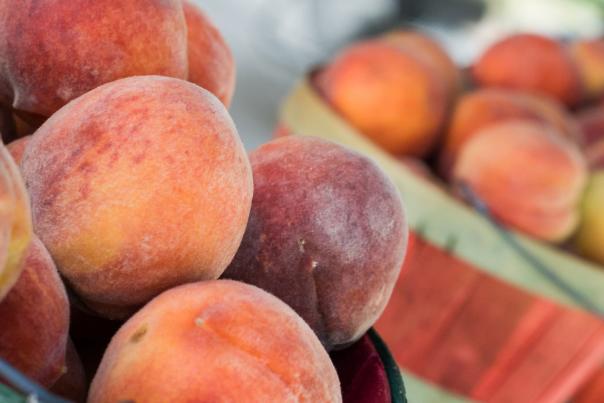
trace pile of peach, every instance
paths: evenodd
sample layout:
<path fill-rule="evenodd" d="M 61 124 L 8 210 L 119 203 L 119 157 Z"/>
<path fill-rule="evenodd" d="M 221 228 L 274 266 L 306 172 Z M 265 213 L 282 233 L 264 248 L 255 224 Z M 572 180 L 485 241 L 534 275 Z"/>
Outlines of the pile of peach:
<path fill-rule="evenodd" d="M 378 318 L 389 299 L 407 247 L 407 227 L 398 190 L 371 160 L 339 146 L 316 138 L 295 137 L 272 141 L 247 156 L 227 109 L 234 87 L 234 65 L 229 49 L 209 19 L 193 5 L 179 0 L 0 0 L 0 97 L 3 112 L 0 130 L 14 160 L 23 176 L 1 146 L 0 199 L 0 357 L 41 385 L 73 400 L 94 402 L 260 401 L 341 402 L 339 378 L 327 352 L 343 349 L 359 340 Z"/>
<path fill-rule="evenodd" d="M 518 34 L 507 37 L 488 48 L 470 69 L 458 69 L 443 48 L 426 34 L 415 31 L 395 31 L 379 37 L 355 43 L 342 51 L 312 78 L 318 92 L 340 116 L 360 132 L 424 176 L 432 169 L 455 189 L 462 185 L 483 201 L 498 220 L 512 228 L 542 240 L 558 244 L 567 242 L 577 253 L 604 265 L 604 39 L 581 40 L 565 43 L 534 34 Z"/>

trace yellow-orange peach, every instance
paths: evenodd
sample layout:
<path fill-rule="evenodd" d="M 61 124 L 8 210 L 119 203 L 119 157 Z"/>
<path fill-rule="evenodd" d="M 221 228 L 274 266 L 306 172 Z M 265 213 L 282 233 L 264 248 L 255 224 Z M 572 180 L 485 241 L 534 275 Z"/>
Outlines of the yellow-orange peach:
<path fill-rule="evenodd" d="M 578 40 L 570 45 L 570 52 L 578 68 L 586 97 L 591 98 L 595 98 L 604 94 L 604 38 L 587 40 Z"/>
<path fill-rule="evenodd" d="M 604 169 L 595 172 L 591 176 L 581 204 L 581 223 L 578 229 L 575 239 L 575 244 L 579 253 L 601 264 L 604 264 Z"/>
<path fill-rule="evenodd" d="M 565 47 L 554 40 L 535 34 L 516 34 L 503 39 L 487 49 L 474 66 L 472 72 L 474 78 L 479 85 L 517 89 L 533 92 L 553 98 L 567 105 L 574 105 L 582 98 L 582 88 L 578 71 Z"/>
<path fill-rule="evenodd" d="M 461 75 L 459 70 L 451 58 L 442 46 L 435 40 L 426 34 L 419 31 L 407 30 L 396 30 L 390 32 L 383 36 L 383 39 L 394 45 L 401 46 L 413 52 L 426 60 L 440 76 L 445 78 L 448 84 L 449 93 L 452 98 L 458 93 L 461 87 Z"/>
<path fill-rule="evenodd" d="M 31 198 L 35 232 L 47 246 L 62 274 L 90 308 L 109 317 L 124 317 L 164 290 L 183 283 L 217 278 L 230 262 L 240 243 L 248 218 L 253 188 L 250 166 L 245 151 L 229 114 L 217 98 L 203 88 L 183 80 L 156 76 L 142 76 L 123 79 L 99 87 L 78 98 L 57 112 L 38 129 L 28 144 L 21 166 Z"/>
<path fill-rule="evenodd" d="M 187 30 L 181 0 L 132 0 L 126 1 L 104 0 L 72 0 L 66 1 L 44 0 L 2 0 L 0 4 L 0 57 L 3 67 L 0 73 L 0 99 L 19 110 L 49 116 L 72 99 L 102 84 L 128 76 L 155 74 L 186 79 L 188 71 L 187 46 Z"/>
<path fill-rule="evenodd" d="M 464 145 L 454 167 L 454 180 L 469 186 L 486 204 L 494 215 L 504 223 L 535 237 L 549 241 L 562 241 L 570 235 L 578 224 L 578 203 L 586 181 L 586 164 L 580 151 L 576 145 L 555 133 L 553 129 L 538 123 L 527 121 L 507 121 L 490 126 L 482 130 Z"/>
<path fill-rule="evenodd" d="M 317 78 L 316 83 L 321 93 L 337 112 L 354 127 L 391 153 L 424 156 L 430 152 L 437 140 L 445 118 L 447 105 L 447 82 L 430 64 L 408 50 L 380 39 L 357 43 L 344 50 L 333 60 Z"/>
<path fill-rule="evenodd" d="M 89 403 L 104 403 L 124 401 L 155 402 L 197 401 L 202 402 L 224 401 L 277 402 L 341 402 L 341 393 L 337 374 L 326 352 L 307 324 L 279 299 L 253 286 L 227 280 L 220 280 L 184 285 L 165 292 L 153 300 L 127 322 L 112 339 L 90 388 Z"/>
<path fill-rule="evenodd" d="M 439 168 L 444 177 L 449 177 L 454 163 L 460 150 L 466 142 L 481 130 L 492 124 L 508 120 L 523 119 L 541 122 L 550 125 L 560 133 L 574 141 L 579 141 L 579 129 L 571 115 L 556 101 L 513 90 L 493 88 L 483 88 L 468 93 L 460 97 L 455 107 L 444 139 L 444 143 L 440 155 Z"/>
<path fill-rule="evenodd" d="M 399 194 L 389 178 L 369 159 L 333 143 L 313 137 L 289 136 L 264 144 L 250 155 L 254 178 L 254 194 L 249 222 L 239 250 L 223 276 L 258 286 L 285 301 L 309 324 L 327 349 L 341 348 L 359 339 L 379 317 L 391 294 L 406 251 L 407 227 Z"/>
<path fill-rule="evenodd" d="M 205 14 L 194 4 L 189 1 L 185 0 L 183 4 L 188 31 L 188 53 L 189 71 L 188 80 L 203 87 L 215 95 L 228 107 L 231 101 L 235 86 L 235 66 L 232 54 L 228 46 L 219 31 Z"/>
<path fill-rule="evenodd" d="M 23 260 L 32 236 L 32 226 L 29 200 L 18 168 L 4 145 L 0 145 L 0 302 L 4 298 L 11 288 L 17 281 L 23 268 Z"/>
<path fill-rule="evenodd" d="M 55 266 L 45 247 L 38 239 L 34 239 L 27 251 L 23 271 L 17 283 L 0 303 L 0 356 L 26 375 L 45 386 L 50 386 L 61 376 L 65 363 L 66 345 L 69 326 L 69 306 L 66 293 Z"/>
<path fill-rule="evenodd" d="M 28 143 L 31 138 L 31 135 L 28 135 L 15 140 L 6 146 L 11 156 L 17 165 L 20 165 L 22 158 Z"/>

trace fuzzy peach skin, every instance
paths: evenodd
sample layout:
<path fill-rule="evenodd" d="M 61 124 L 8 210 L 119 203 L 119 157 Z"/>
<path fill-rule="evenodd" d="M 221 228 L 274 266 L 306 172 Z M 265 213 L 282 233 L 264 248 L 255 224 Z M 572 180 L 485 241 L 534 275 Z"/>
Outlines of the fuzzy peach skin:
<path fill-rule="evenodd" d="M 445 118 L 448 98 L 447 93 L 448 83 L 431 64 L 408 50 L 380 39 L 359 42 L 342 51 L 325 69 L 317 78 L 316 83 L 320 92 L 337 112 L 353 126 L 383 148 L 394 154 L 418 156 L 424 156 L 430 152 L 436 143 Z"/>
<path fill-rule="evenodd" d="M 393 184 L 375 164 L 366 158 L 333 143 L 310 137 L 289 136 L 266 144 L 250 154 L 255 186 L 250 219 L 240 249 L 223 276 L 259 286 L 288 303 L 313 329 L 328 350 L 343 347 L 359 339 L 378 318 L 389 298 L 398 275 L 406 249 L 407 227 L 399 195 Z"/>
<path fill-rule="evenodd" d="M 183 6 L 188 29 L 188 51 L 189 71 L 188 80 L 206 89 L 216 95 L 228 108 L 230 104 L 235 87 L 235 63 L 230 49 L 219 31 L 205 14 L 195 4 L 185 0 Z"/>
<path fill-rule="evenodd" d="M 444 139 L 439 162 L 439 169 L 443 176 L 450 177 L 453 164 L 460 150 L 466 142 L 482 129 L 495 123 L 515 119 L 523 119 L 542 122 L 551 126 L 563 135 L 576 142 L 580 141 L 579 127 L 571 115 L 567 112 L 563 106 L 554 100 L 514 90 L 495 88 L 482 88 L 467 93 L 460 97 L 454 108 Z"/>
<path fill-rule="evenodd" d="M 68 339 L 66 350 L 66 355 L 64 371 L 60 378 L 56 381 L 50 389 L 50 391 L 59 396 L 65 397 L 76 403 L 84 403 L 86 400 L 88 387 L 88 383 L 84 368 L 77 351 L 71 339 Z"/>
<path fill-rule="evenodd" d="M 604 204 L 604 168 L 594 172 L 591 176 L 581 204 L 581 223 L 576 234 L 574 241 L 576 247 L 580 254 L 600 264 L 604 264 L 604 212 L 603 208 Z"/>
<path fill-rule="evenodd" d="M 0 304 L 0 356 L 32 379 L 46 387 L 51 386 L 61 375 L 64 370 L 66 345 L 69 326 L 69 305 L 66 293 L 50 255 L 41 242 L 36 237 L 27 251 L 24 266 L 24 270 L 15 286 Z"/>
<path fill-rule="evenodd" d="M 408 30 L 395 30 L 385 34 L 382 38 L 389 43 L 406 48 L 418 55 L 431 64 L 434 69 L 440 76 L 445 78 L 448 84 L 448 89 L 449 93 L 452 98 L 460 91 L 462 82 L 460 71 L 443 47 L 434 39 L 427 34 L 420 31 Z"/>
<path fill-rule="evenodd" d="M 577 112 L 576 117 L 578 123 L 581 131 L 582 141 L 584 145 L 587 149 L 594 144 L 604 140 L 604 105 L 601 104 L 582 109 Z"/>
<path fill-rule="evenodd" d="M 104 85 L 76 99 L 56 113 L 38 129 L 30 141 L 21 164 L 31 198 L 35 231 L 47 246 L 62 274 L 89 307 L 110 318 L 123 318 L 164 290 L 183 283 L 217 278 L 230 262 L 239 245 L 248 219 L 253 188 L 251 170 L 245 151 L 229 114 L 217 98 L 202 88 L 189 82 L 167 77 L 146 76 L 126 78 Z"/>
<path fill-rule="evenodd" d="M 604 38 L 599 38 L 595 39 L 579 40 L 570 45 L 570 53 L 578 67 L 586 97 L 592 99 L 600 96 L 604 94 Z"/>
<path fill-rule="evenodd" d="M 0 144 L 0 302 L 4 298 L 17 281 L 23 269 L 24 257 L 32 237 L 32 225 L 29 198 L 26 192 L 21 175 L 7 148 Z"/>
<path fill-rule="evenodd" d="M 582 97 L 582 87 L 578 70 L 565 47 L 553 40 L 546 37 L 534 34 L 516 34 L 503 39 L 488 48 L 473 67 L 472 72 L 475 81 L 482 86 L 511 88 L 533 92 L 553 98 L 567 105 L 575 105 Z"/>
<path fill-rule="evenodd" d="M 598 142 L 589 148 L 586 153 L 586 157 L 591 170 L 604 170 L 604 139 L 603 141 Z"/>
<path fill-rule="evenodd" d="M 586 180 L 586 164 L 578 147 L 542 124 L 528 121 L 509 121 L 490 126 L 481 131 L 464 145 L 454 167 L 454 182 L 467 184 L 486 204 L 494 215 L 504 223 L 539 239 L 555 242 L 564 240 L 573 232 L 578 223 L 578 205 Z"/>
<path fill-rule="evenodd" d="M 6 146 L 11 156 L 17 165 L 20 165 L 23 155 L 28 144 L 31 138 L 31 135 L 28 135 L 15 140 Z"/>
<path fill-rule="evenodd" d="M 2 65 L 0 72 L 0 99 L 17 109 L 42 115 L 49 116 L 70 100 L 102 84 L 133 75 L 162 75 L 186 79 L 188 72 L 187 45 L 187 30 L 181 0 L 132 0 L 126 1 L 104 0 L 71 0 L 67 1 L 45 0 L 0 0 L 0 58 Z"/>
<path fill-rule="evenodd" d="M 577 119 L 581 129 L 582 139 L 584 146 L 584 151 L 589 165 L 592 170 L 595 170 L 604 168 L 604 105 L 600 104 L 582 110 L 577 113 Z"/>
<path fill-rule="evenodd" d="M 187 401 L 206 402 L 342 402 L 338 377 L 329 357 L 312 331 L 287 305 L 273 296 L 255 287 L 234 281 L 219 280 L 184 285 L 165 292 L 153 300 L 128 321 L 113 338 L 91 385 L 88 403 L 112 403 L 122 401 L 134 401 L 142 403 Z"/>

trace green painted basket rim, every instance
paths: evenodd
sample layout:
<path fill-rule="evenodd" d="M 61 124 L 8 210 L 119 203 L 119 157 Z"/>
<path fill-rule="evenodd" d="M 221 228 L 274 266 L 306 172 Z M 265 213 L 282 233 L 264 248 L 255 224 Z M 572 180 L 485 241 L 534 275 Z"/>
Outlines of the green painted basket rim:
<path fill-rule="evenodd" d="M 399 368 L 395 360 L 386 344 L 375 330 L 373 328 L 369 330 L 368 335 L 380 357 L 385 369 L 389 384 L 392 403 L 407 403 L 406 391 L 403 379 Z"/>

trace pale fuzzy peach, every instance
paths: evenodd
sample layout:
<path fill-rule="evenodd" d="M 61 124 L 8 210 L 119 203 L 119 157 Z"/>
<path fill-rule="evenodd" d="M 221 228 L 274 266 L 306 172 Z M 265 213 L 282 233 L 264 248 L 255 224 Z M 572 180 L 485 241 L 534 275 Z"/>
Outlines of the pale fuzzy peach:
<path fill-rule="evenodd" d="M 587 173 L 586 164 L 578 147 L 542 124 L 528 121 L 509 121 L 490 126 L 481 131 L 464 145 L 454 167 L 454 179 L 471 187 L 478 197 L 484 201 L 494 215 L 504 223 L 538 238 L 549 241 L 561 241 L 570 236 L 578 223 L 578 203 L 585 184 Z"/>
<path fill-rule="evenodd" d="M 467 93 L 460 97 L 454 109 L 444 140 L 444 144 L 440 155 L 439 170 L 446 177 L 450 177 L 452 167 L 458 154 L 464 143 L 473 137 L 476 133 L 492 124 L 508 120 L 523 119 L 540 122 L 550 125 L 563 135 L 575 142 L 580 142 L 579 128 L 573 118 L 560 104 L 553 100 L 518 91 L 498 88 L 482 88 Z"/>
<path fill-rule="evenodd" d="M 105 403 L 131 400 L 139 402 L 213 401 L 302 402 L 341 402 L 341 393 L 337 374 L 329 357 L 308 325 L 279 299 L 253 286 L 227 280 L 220 280 L 184 285 L 165 292 L 153 300 L 128 321 L 112 339 L 91 386 L 88 403 Z"/>
<path fill-rule="evenodd" d="M 48 247 L 62 274 L 91 308 L 109 317 L 124 317 L 164 290 L 183 283 L 217 278 L 230 262 L 240 243 L 248 218 L 253 188 L 249 161 L 229 114 L 216 97 L 200 87 L 182 80 L 156 76 L 142 76 L 123 79 L 102 86 L 73 101 L 52 116 L 32 137 L 22 161 L 22 169 L 31 197 L 35 231 Z"/>
<path fill-rule="evenodd" d="M 0 58 L 3 62 L 0 77 L 0 98 L 18 110 L 49 116 L 72 99 L 102 84 L 129 76 L 154 74 L 186 78 L 188 70 L 187 49 L 187 30 L 181 0 L 130 0 L 126 1 L 104 0 L 72 0 L 66 1 L 44 0 L 1 0 L 0 5 Z"/>
<path fill-rule="evenodd" d="M 184 0 L 183 4 L 184 12 L 188 28 L 188 51 L 189 71 L 188 80 L 206 89 L 216 95 L 228 108 L 230 104 L 235 87 L 235 65 L 233 57 L 229 48 L 218 29 L 204 13 L 194 3 Z"/>
<path fill-rule="evenodd" d="M 28 144 L 31 138 L 31 135 L 27 135 L 27 136 L 19 138 L 20 139 L 15 140 L 7 145 L 7 148 L 13 159 L 17 165 L 20 165 L 23 155 Z"/>

